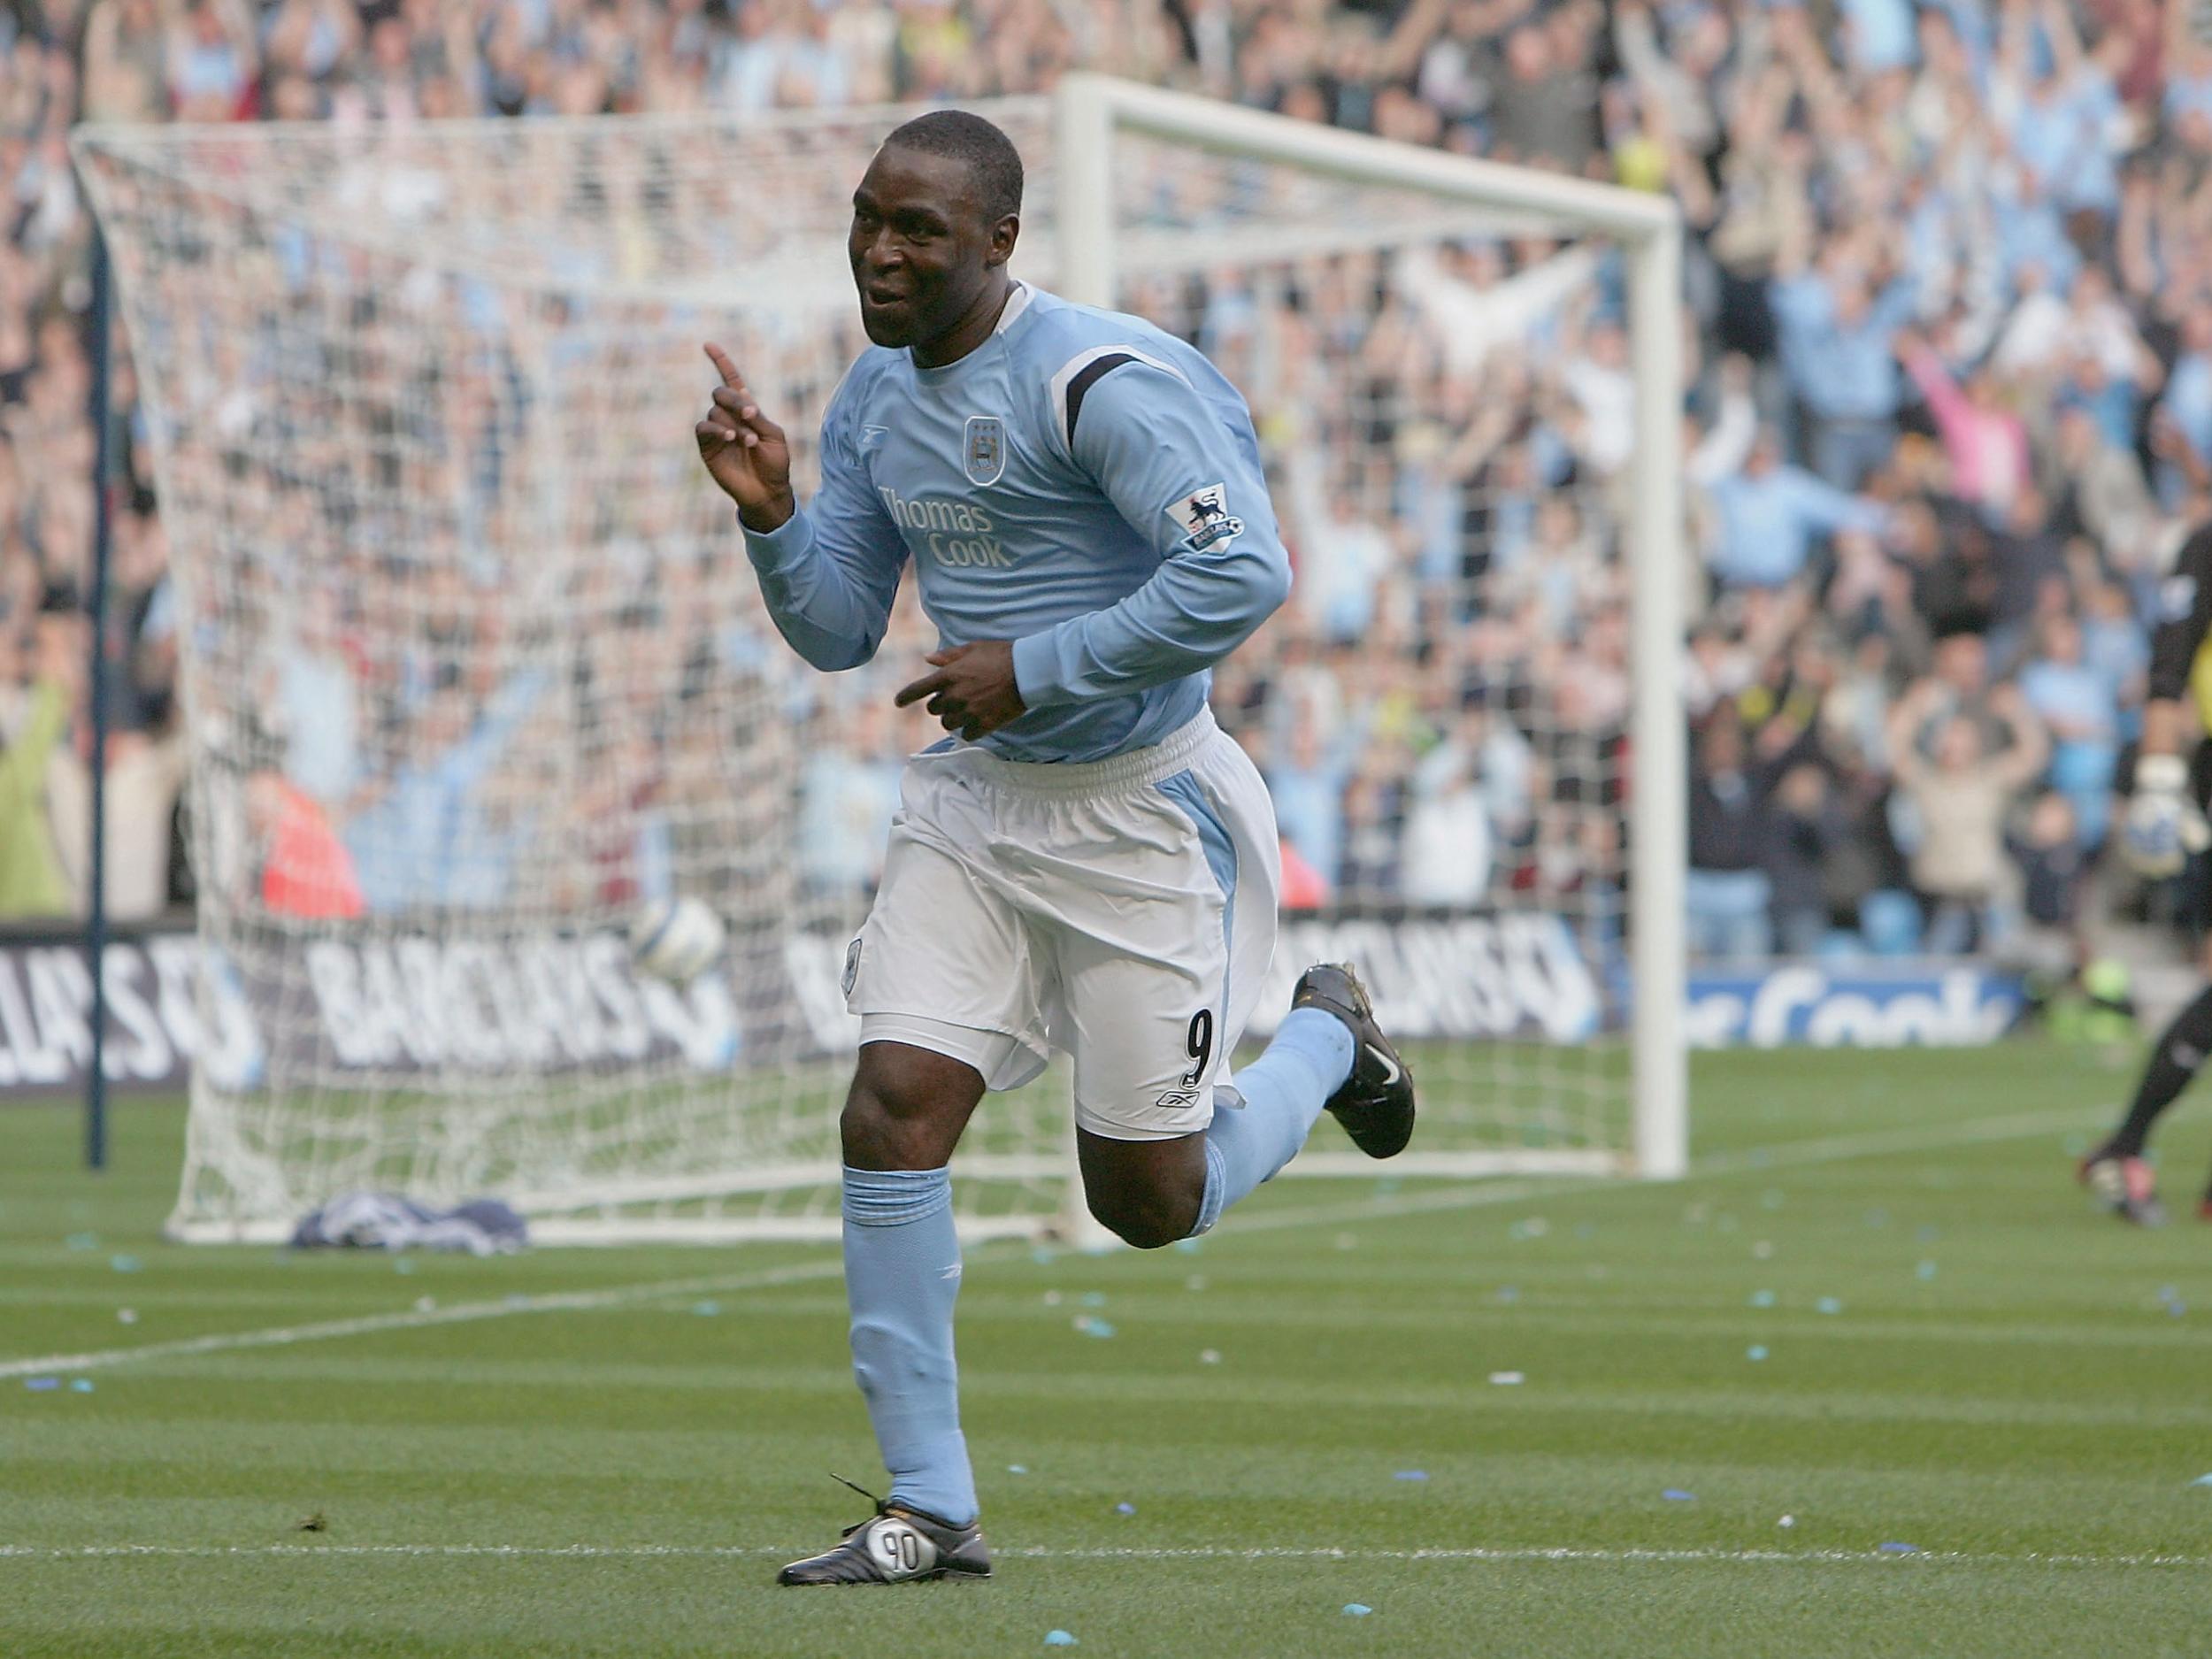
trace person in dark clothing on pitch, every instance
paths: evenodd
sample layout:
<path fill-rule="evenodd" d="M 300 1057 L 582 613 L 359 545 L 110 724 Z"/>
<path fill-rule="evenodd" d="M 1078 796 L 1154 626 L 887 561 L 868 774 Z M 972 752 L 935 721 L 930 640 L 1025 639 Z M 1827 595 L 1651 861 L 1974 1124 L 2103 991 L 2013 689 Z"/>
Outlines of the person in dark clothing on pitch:
<path fill-rule="evenodd" d="M 2131 801 L 2120 837 L 2123 854 L 2139 873 L 2154 879 L 2206 873 L 2204 856 L 2212 846 L 2204 805 L 2212 796 L 2212 745 L 2197 739 L 2193 757 L 2186 753 L 2192 700 L 2200 730 L 2212 729 L 2212 522 L 2190 535 L 2161 590 L 2144 722 Z M 2154 1124 L 2184 1091 L 2212 1052 L 2212 983 L 2206 984 L 2159 1037 L 2122 1122 L 2079 1165 L 2078 1177 L 2117 1217 L 2139 1225 L 2157 1225 L 2165 1218 L 2146 1148 Z M 2212 1187 L 2199 1202 L 2200 1217 L 2212 1221 Z M 2212 937 L 2207 938 L 2207 968 L 2212 972 Z"/>

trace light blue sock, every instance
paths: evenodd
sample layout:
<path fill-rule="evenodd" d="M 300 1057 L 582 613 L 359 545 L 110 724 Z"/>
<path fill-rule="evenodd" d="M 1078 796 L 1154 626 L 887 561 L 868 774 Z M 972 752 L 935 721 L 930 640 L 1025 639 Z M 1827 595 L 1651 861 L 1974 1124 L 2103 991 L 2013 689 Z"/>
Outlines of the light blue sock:
<path fill-rule="evenodd" d="M 1240 1110 L 1218 1103 L 1206 1137 L 1206 1180 L 1195 1235 L 1211 1229 L 1222 1213 L 1280 1170 L 1301 1148 L 1327 1100 L 1348 1079 L 1355 1058 L 1352 1034 L 1339 1018 L 1317 1008 L 1290 1011 L 1258 1061 L 1235 1073 L 1234 1087 L 1245 1102 Z"/>
<path fill-rule="evenodd" d="M 846 1168 L 843 1172 L 843 1249 L 855 1370 L 891 1480 L 890 1498 L 958 1525 L 977 1515 L 977 1496 L 958 1414 L 953 1323 L 962 1263 L 951 1207 L 949 1170 L 878 1171 Z"/>

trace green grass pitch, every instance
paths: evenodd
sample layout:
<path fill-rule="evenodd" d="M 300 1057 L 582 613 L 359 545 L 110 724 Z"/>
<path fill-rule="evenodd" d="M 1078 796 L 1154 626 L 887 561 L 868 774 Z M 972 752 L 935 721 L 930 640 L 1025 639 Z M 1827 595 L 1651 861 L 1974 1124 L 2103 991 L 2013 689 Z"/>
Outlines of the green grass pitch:
<path fill-rule="evenodd" d="M 1087 1655 L 2015 1655 L 2212 1653 L 2212 1488 L 2191 1484 L 2212 1468 L 2212 1229 L 2131 1233 L 2085 1210 L 2067 1163 L 2125 1086 L 2131 1058 L 2026 1044 L 1985 1051 L 1716 1056 L 1695 1068 L 1696 1172 L 1682 1184 L 1278 1182 L 1194 1251 L 1039 1257 L 1017 1246 L 973 1252 L 960 1308 L 967 1424 L 1001 1566 L 992 1584 L 795 1593 L 768 1586 L 780 1559 L 825 1544 L 860 1508 L 826 1472 L 877 1473 L 849 1371 L 833 1252 L 795 1247 L 542 1252 L 497 1263 L 171 1247 L 157 1239 L 180 1152 L 174 1102 L 119 1105 L 111 1173 L 80 1173 L 70 1110 L 0 1109 L 0 1653 L 12 1659 L 270 1655 L 987 1655 L 1037 1654 L 1059 1629 Z M 2212 1141 L 2200 1102 L 2167 1135 L 2169 1197 L 2192 1196 Z"/>

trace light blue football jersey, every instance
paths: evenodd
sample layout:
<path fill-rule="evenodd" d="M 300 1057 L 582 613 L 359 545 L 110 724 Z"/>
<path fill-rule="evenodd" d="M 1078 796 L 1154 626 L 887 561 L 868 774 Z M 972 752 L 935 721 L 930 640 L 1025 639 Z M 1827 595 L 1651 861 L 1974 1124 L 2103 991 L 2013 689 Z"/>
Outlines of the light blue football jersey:
<path fill-rule="evenodd" d="M 1029 712 L 980 741 L 1010 760 L 1086 762 L 1156 742 L 1198 714 L 1208 692 L 1210 668 L 1252 633 L 1287 596 L 1290 566 L 1267 494 L 1249 411 L 1233 385 L 1196 349 L 1141 319 L 1077 304 L 1018 284 L 991 340 L 954 364 L 921 369 L 906 349 L 872 348 L 851 368 L 824 415 L 819 493 L 774 534 L 745 536 L 767 605 L 785 639 L 813 666 L 837 671 L 868 662 L 881 641 L 904 562 L 915 561 L 921 602 L 945 645 L 1013 639 L 1017 681 Z"/>

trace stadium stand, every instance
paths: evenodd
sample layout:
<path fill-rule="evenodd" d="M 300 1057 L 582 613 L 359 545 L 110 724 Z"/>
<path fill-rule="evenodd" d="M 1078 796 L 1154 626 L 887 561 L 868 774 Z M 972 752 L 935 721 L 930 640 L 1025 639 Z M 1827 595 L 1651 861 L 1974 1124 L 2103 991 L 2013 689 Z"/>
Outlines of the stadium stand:
<path fill-rule="evenodd" d="M 1997 949 L 2029 928 L 2068 942 L 2081 925 L 2144 693 L 2147 621 L 2178 540 L 2212 509 L 2212 58 L 2185 0 L 1676 4 L 1452 0 L 1332 7 L 1301 0 L 918 0 L 901 5 L 803 0 L 96 0 L 82 9 L 16 4 L 0 42 L 0 908 L 22 917 L 81 907 L 89 731 L 81 662 L 91 535 L 88 227 L 62 142 L 74 119 L 376 121 L 792 106 L 1037 91 L 1078 64 L 1153 79 L 1315 120 L 1676 193 L 1690 222 L 1692 497 L 1692 941 L 1706 956 Z M 1602 299 L 1561 311 L 1540 345 L 1498 326 L 1534 261 L 1502 242 L 1395 266 L 1346 257 L 1286 296 L 1210 290 L 1188 326 L 1226 366 L 1256 334 L 1300 342 L 1311 363 L 1309 425 L 1265 432 L 1301 583 L 1291 610 L 1219 676 L 1216 704 L 1274 787 L 1298 902 L 1458 903 L 1579 879 L 1577 839 L 1614 820 L 1577 811 L 1571 749 L 1618 749 L 1627 719 L 1625 572 L 1576 502 L 1613 486 L 1625 460 L 1630 392 L 1617 312 Z M 292 650 L 267 665 L 269 841 L 321 849 L 403 781 L 360 776 L 361 734 L 405 723 L 480 729 L 527 700 L 466 682 L 472 640 L 427 626 L 415 661 L 365 661 L 342 605 L 306 617 Z M 109 793 L 117 912 L 142 917 L 190 895 L 178 841 L 177 604 L 126 349 L 117 373 L 116 682 Z M 866 888 L 913 724 L 881 708 L 824 723 L 807 780 L 809 882 Z M 730 644 L 680 636 L 683 606 L 664 603 L 603 649 L 681 651 L 708 675 Z M 1533 683 L 1562 688 L 1540 732 L 1515 719 Z M 1400 460 L 1386 491 L 1360 474 L 1357 457 L 1381 443 Z M 355 893 L 310 895 L 338 913 L 381 902 L 376 872 Z M 596 879 L 634 881 L 643 852 L 610 848 Z M 527 789 L 487 743 L 484 788 Z M 859 709 L 894 681 L 841 687 Z M 380 603 L 367 572 L 352 605 Z"/>

